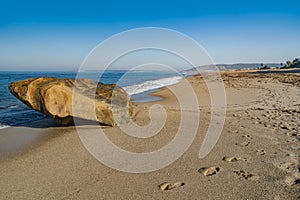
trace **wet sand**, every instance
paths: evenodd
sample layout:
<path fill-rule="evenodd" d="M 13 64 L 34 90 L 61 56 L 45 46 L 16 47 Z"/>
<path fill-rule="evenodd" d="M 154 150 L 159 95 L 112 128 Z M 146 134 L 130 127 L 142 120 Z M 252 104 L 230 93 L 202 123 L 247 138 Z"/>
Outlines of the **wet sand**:
<path fill-rule="evenodd" d="M 227 103 L 227 110 L 225 124 L 218 142 L 209 155 L 202 159 L 198 159 L 198 153 L 209 124 L 211 115 L 210 104 L 210 97 L 204 81 L 200 76 L 195 76 L 188 79 L 194 89 L 199 100 L 200 124 L 197 134 L 192 144 L 184 154 L 172 164 L 160 170 L 148 173 L 136 174 L 121 172 L 110 168 L 97 161 L 84 147 L 74 127 L 58 127 L 54 125 L 46 128 L 39 128 L 39 126 L 21 127 L 14 127 L 0 130 L 1 155 L 0 164 L 0 199 L 299 199 L 300 189 L 300 101 L 300 74 L 256 74 L 231 72 L 222 74 L 222 78 L 226 87 Z M 168 144 L 176 134 L 182 111 L 176 98 L 170 90 L 174 89 L 180 91 L 182 83 L 161 90 L 152 94 L 164 98 L 160 102 L 134 103 L 134 122 L 140 125 L 146 125 L 150 120 L 148 111 L 152 105 L 157 104 L 163 105 L 168 117 L 164 126 L 158 134 L 147 139 L 133 138 L 123 133 L 118 127 L 104 128 L 105 134 L 113 143 L 126 150 L 139 153 L 157 150 Z M 86 130 L 98 129 L 98 127 L 88 125 L 79 127 Z M 17 143 L 28 135 L 32 135 L 27 143 Z M 153 117 L 160 117 L 159 113 L 153 111 Z M 14 139 L 8 138 L 4 135 L 14 135 Z M 11 142 L 4 142 L 5 138 Z M 187 91 L 182 91 L 182 96 Z"/>

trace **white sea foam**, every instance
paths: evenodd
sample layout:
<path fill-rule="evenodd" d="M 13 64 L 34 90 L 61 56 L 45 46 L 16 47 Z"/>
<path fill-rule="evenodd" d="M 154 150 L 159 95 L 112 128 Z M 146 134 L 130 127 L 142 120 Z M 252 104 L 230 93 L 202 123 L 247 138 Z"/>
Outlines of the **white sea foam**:
<path fill-rule="evenodd" d="M 10 106 L 6 107 L 8 108 L 17 108 L 19 106 L 17 105 L 12 105 Z"/>
<path fill-rule="evenodd" d="M 151 90 L 160 88 L 178 83 L 182 78 L 181 76 L 172 76 L 174 77 L 160 78 L 162 79 L 151 80 L 136 84 L 128 86 L 123 87 L 125 90 L 129 95 L 130 96 L 136 94 L 137 94 Z"/>
<path fill-rule="evenodd" d="M 0 124 L 0 129 L 2 129 L 10 127 L 11 126 L 5 125 Z"/>

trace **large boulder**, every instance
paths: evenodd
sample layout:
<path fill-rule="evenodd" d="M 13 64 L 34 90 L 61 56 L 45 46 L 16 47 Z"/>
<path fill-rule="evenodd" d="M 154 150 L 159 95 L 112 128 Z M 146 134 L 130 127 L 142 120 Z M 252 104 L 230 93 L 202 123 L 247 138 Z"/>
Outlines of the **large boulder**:
<path fill-rule="evenodd" d="M 132 105 L 129 97 L 123 89 L 115 84 L 105 84 L 92 81 L 88 79 L 73 79 L 67 78 L 63 79 L 55 78 L 31 78 L 33 79 L 24 80 L 16 82 L 12 82 L 8 87 L 10 92 L 21 101 L 33 109 L 56 119 L 63 124 L 72 124 L 74 118 L 97 121 L 103 124 L 113 126 L 118 123 L 121 124 L 126 123 L 129 121 L 132 114 Z"/>

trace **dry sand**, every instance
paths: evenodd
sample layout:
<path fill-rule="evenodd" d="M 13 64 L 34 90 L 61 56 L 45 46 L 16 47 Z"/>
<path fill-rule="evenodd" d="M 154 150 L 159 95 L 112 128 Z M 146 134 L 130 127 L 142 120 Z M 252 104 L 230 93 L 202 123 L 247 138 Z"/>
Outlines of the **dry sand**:
<path fill-rule="evenodd" d="M 300 74 L 260 74 L 238 73 L 223 73 L 222 77 L 226 86 L 227 104 L 227 111 L 225 124 L 220 139 L 210 154 L 203 159 L 198 159 L 198 153 L 210 121 L 210 98 L 204 81 L 199 75 L 188 79 L 195 90 L 200 103 L 199 107 L 201 116 L 200 123 L 196 138 L 188 150 L 177 160 L 172 164 L 160 170 L 148 173 L 134 174 L 117 171 L 102 164 L 98 161 L 84 148 L 74 127 L 58 127 L 54 125 L 46 128 L 39 128 L 40 121 L 27 127 L 14 127 L 0 130 L 0 199 L 277 199 L 300 199 L 300 193 L 300 100 Z M 137 152 L 149 152 L 160 148 L 167 144 L 176 134 L 180 120 L 180 108 L 175 96 L 171 93 L 170 89 L 165 88 L 153 94 L 165 98 L 159 102 L 134 103 L 134 120 L 137 124 L 144 125 L 149 122 L 148 110 L 154 104 L 164 105 L 168 116 L 167 121 L 160 133 L 153 137 L 146 139 L 133 138 L 123 133 L 118 127 L 104 128 L 106 136 L 117 145 L 126 150 Z M 83 129 L 97 129 L 92 126 L 82 126 Z M 170 87 L 180 89 L 182 83 Z M 160 117 L 154 112 L 153 117 Z"/>

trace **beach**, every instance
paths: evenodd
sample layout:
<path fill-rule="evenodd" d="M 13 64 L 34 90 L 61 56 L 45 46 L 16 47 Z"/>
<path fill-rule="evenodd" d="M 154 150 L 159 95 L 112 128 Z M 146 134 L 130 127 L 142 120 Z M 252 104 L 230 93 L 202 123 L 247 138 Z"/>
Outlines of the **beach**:
<path fill-rule="evenodd" d="M 200 121 L 196 136 L 187 151 L 178 159 L 168 166 L 159 170 L 147 173 L 126 173 L 108 167 L 97 160 L 89 153 L 83 145 L 74 126 L 66 126 L 62 127 L 50 119 L 45 119 L 25 125 L 14 126 L 0 130 L 1 155 L 0 160 L 0 199 L 277 199 L 300 199 L 300 193 L 300 86 L 300 78 L 299 73 L 284 74 L 274 73 L 264 74 L 245 72 L 223 72 L 222 77 L 225 87 L 227 102 L 225 123 L 220 138 L 210 153 L 202 159 L 197 156 L 209 125 L 211 117 L 211 106 L 210 95 L 203 78 L 199 75 L 192 76 L 174 85 L 156 91 L 151 95 L 161 97 L 160 101 L 133 103 L 133 121 L 140 126 L 144 126 L 150 122 L 149 111 L 152 105 L 157 104 L 164 106 L 167 116 L 167 120 L 164 126 L 157 135 L 146 139 L 132 137 L 123 133 L 118 127 L 103 127 L 106 136 L 116 145 L 128 151 L 140 153 L 153 151 L 161 148 L 169 143 L 171 139 L 175 137 L 181 118 L 181 109 L 178 101 L 172 90 L 185 94 L 181 87 L 184 81 L 188 80 L 193 88 L 199 102 L 199 107 Z M 168 190 L 163 190 L 160 186 L 164 183 L 181 183 Z M 100 127 L 89 125 L 83 125 L 78 129 L 92 130 Z M 160 117 L 154 108 L 152 117 Z M 189 118 L 191 124 L 194 118 Z M 190 127 L 186 127 L 187 133 Z"/>

